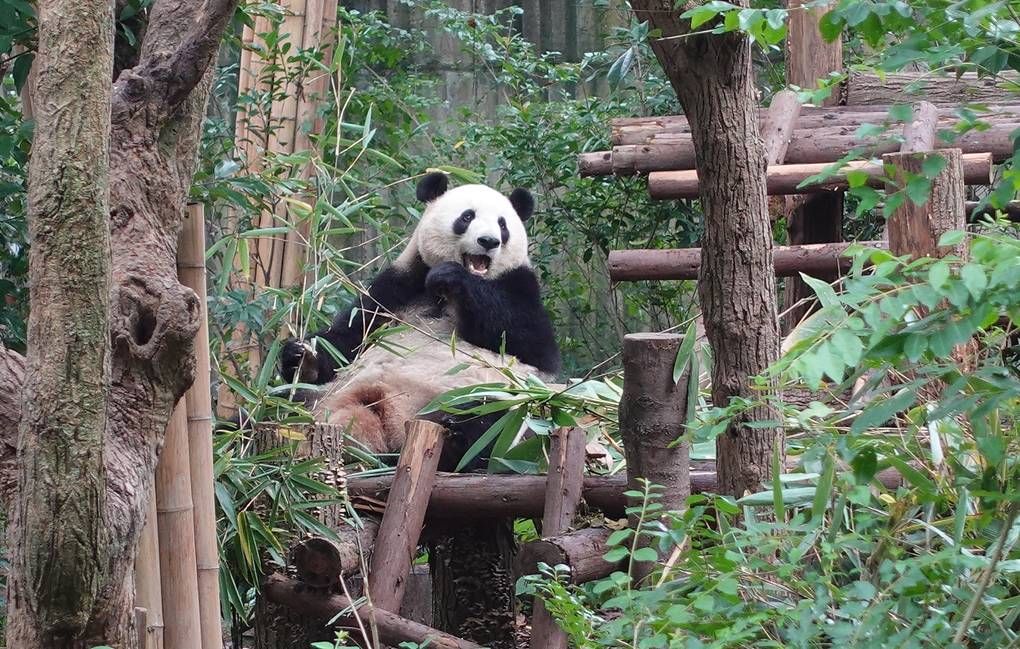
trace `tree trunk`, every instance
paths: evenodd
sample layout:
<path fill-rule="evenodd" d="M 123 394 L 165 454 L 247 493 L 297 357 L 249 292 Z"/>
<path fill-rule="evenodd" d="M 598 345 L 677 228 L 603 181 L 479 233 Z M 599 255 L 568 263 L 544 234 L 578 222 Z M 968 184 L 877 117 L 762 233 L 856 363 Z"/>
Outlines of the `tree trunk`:
<path fill-rule="evenodd" d="M 208 86 L 207 73 L 223 31 L 236 6 L 236 0 L 157 1 L 152 7 L 137 66 L 122 71 L 111 88 L 113 32 L 111 3 L 41 0 L 35 94 L 36 121 L 29 186 L 33 231 L 31 308 L 33 323 L 21 414 L 0 407 L 0 430 L 5 448 L 12 444 L 11 422 L 23 418 L 19 493 L 9 534 L 14 541 L 7 646 L 22 649 L 107 645 L 123 649 L 137 646 L 131 573 L 152 484 L 156 459 L 172 407 L 192 381 L 194 366 L 192 346 L 201 310 L 194 293 L 177 282 L 176 257 L 177 237 L 194 166 Z M 0 384 L 17 384 L 16 363 L 0 362 Z"/>
<path fill-rule="evenodd" d="M 678 18 L 683 9 L 666 0 L 635 0 L 632 4 L 639 19 L 646 20 L 666 38 L 651 41 L 652 46 L 684 108 L 692 130 L 705 224 L 699 293 L 708 340 L 713 351 L 712 394 L 714 404 L 725 407 L 732 397 L 760 397 L 752 392 L 748 379 L 766 369 L 779 353 L 771 232 L 766 195 L 766 154 L 759 132 L 757 103 L 751 67 L 751 43 L 741 33 L 688 35 L 689 25 Z M 783 443 L 782 432 L 777 427 L 751 428 L 747 421 L 777 419 L 774 407 L 763 404 L 742 414 L 717 440 L 719 493 L 737 496 L 754 489 L 770 477 L 770 462 L 774 445 Z"/>
<path fill-rule="evenodd" d="M 71 647 L 89 635 L 90 615 L 106 585 L 109 542 L 101 514 L 106 498 L 103 460 L 110 370 L 109 351 L 110 234 L 107 219 L 109 196 L 110 80 L 113 68 L 113 6 L 102 0 L 44 0 L 39 3 L 37 71 L 32 89 L 36 126 L 28 178 L 28 218 L 32 245 L 29 268 L 30 304 L 27 359 L 19 442 L 20 481 L 12 531 L 12 614 L 12 635 L 51 647 Z"/>

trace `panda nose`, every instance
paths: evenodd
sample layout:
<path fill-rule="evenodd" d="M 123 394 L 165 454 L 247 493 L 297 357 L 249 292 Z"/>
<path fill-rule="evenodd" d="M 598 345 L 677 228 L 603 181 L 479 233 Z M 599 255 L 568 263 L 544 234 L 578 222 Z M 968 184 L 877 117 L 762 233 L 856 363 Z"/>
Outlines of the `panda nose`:
<path fill-rule="evenodd" d="M 491 250 L 499 246 L 501 242 L 497 238 L 490 236 L 482 236 L 477 239 L 477 241 L 486 251 Z"/>

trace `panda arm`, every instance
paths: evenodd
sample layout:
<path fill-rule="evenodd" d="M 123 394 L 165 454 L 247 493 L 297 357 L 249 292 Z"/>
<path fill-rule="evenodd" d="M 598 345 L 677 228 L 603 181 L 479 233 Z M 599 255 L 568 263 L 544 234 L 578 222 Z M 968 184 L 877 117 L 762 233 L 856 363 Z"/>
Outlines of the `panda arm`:
<path fill-rule="evenodd" d="M 560 354 L 550 319 L 542 304 L 539 284 L 533 270 L 525 265 L 506 273 L 494 280 L 487 280 L 470 273 L 458 263 L 438 265 L 428 276 L 427 289 L 444 294 L 456 304 L 458 318 L 457 329 L 458 337 L 472 344 L 497 353 L 502 349 L 505 334 L 505 352 L 549 374 L 557 374 L 560 368 Z"/>
<path fill-rule="evenodd" d="M 361 295 L 356 304 L 337 315 L 329 328 L 311 334 L 308 339 L 322 338 L 339 351 L 348 362 L 352 359 L 368 334 L 389 320 L 387 314 L 397 313 L 425 293 L 424 281 L 428 269 L 419 258 L 409 269 L 403 269 L 392 266 L 383 271 L 373 280 L 367 295 Z M 323 384 L 331 381 L 340 365 L 326 349 L 317 349 L 315 361 L 315 371 L 303 378 L 305 382 Z M 303 345 L 294 339 L 285 344 L 281 357 L 281 374 L 285 380 L 291 381 L 301 362 L 304 351 Z"/>

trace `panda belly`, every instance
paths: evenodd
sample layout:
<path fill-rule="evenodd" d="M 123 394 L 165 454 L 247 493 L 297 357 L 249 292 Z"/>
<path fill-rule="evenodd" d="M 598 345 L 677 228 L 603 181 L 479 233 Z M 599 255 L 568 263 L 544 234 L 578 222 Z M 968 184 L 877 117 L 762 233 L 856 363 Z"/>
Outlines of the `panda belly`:
<path fill-rule="evenodd" d="M 399 314 L 405 328 L 382 336 L 378 342 L 361 353 L 353 363 L 339 372 L 336 380 L 323 388 L 313 410 L 315 420 L 345 427 L 352 439 L 374 453 L 399 452 L 406 438 L 405 423 L 415 418 L 426 405 L 447 391 L 482 383 L 507 384 L 506 369 L 522 377 L 541 374 L 536 368 L 451 337 L 455 329 L 454 317 L 432 304 L 421 303 Z"/>

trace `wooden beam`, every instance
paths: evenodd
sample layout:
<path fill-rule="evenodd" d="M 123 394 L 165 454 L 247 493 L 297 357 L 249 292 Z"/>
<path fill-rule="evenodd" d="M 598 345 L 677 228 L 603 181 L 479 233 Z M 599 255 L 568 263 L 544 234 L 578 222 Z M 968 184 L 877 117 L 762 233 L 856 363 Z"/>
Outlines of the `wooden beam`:
<path fill-rule="evenodd" d="M 465 519 L 482 520 L 542 516 L 547 482 L 546 475 L 502 475 L 438 473 L 429 501 L 427 516 L 430 522 L 461 524 Z M 608 516 L 618 518 L 625 514 L 626 477 L 622 475 L 606 476 L 589 476 L 584 477 L 583 499 L 588 506 L 600 510 Z M 392 475 L 349 478 L 347 484 L 347 491 L 354 505 L 361 510 L 377 511 L 384 510 L 386 495 L 394 479 Z M 715 461 L 691 461 L 691 493 L 714 493 L 716 488 Z M 879 479 L 887 488 L 894 488 L 900 484 L 900 476 L 894 471 L 886 471 L 879 474 Z"/>
<path fill-rule="evenodd" d="M 917 205 L 908 199 L 904 200 L 890 216 L 888 222 L 889 246 L 893 254 L 918 257 L 931 256 L 942 256 L 949 253 L 964 254 L 965 248 L 939 248 L 937 244 L 941 236 L 947 232 L 966 229 L 964 180 L 965 174 L 964 155 L 958 150 L 946 150 L 936 153 L 905 153 L 887 154 L 882 160 L 896 171 L 886 192 L 891 193 L 902 189 L 907 177 L 921 174 L 924 161 L 931 156 L 940 155 L 945 161 L 945 166 L 932 182 L 931 197 L 922 205 Z"/>
<path fill-rule="evenodd" d="M 572 523 L 582 496 L 586 451 L 586 434 L 582 428 L 560 428 L 550 437 L 549 466 L 542 530 L 542 536 L 553 536 L 566 532 Z M 545 607 L 541 598 L 535 598 L 530 646 L 534 649 L 567 649 L 568 636 L 556 623 Z"/>
<path fill-rule="evenodd" d="M 1002 78 L 1013 84 L 1020 83 L 1020 75 L 1008 72 L 1001 75 L 990 75 L 979 78 L 976 73 L 966 72 L 958 76 L 950 72 L 944 74 L 904 72 L 879 75 L 864 73 L 850 73 L 844 90 L 845 103 L 857 107 L 872 105 L 907 104 L 923 99 L 937 105 L 956 107 L 965 103 L 992 105 L 1006 102 L 1016 97 L 1012 91 L 1002 86 Z"/>
<path fill-rule="evenodd" d="M 864 105 L 816 107 L 804 106 L 798 119 L 794 139 L 801 137 L 813 137 L 815 130 L 835 134 L 835 129 L 843 129 L 850 134 L 864 124 L 883 124 L 888 118 L 888 114 L 893 104 Z M 621 118 L 610 119 L 611 141 L 612 146 L 648 144 L 652 143 L 675 144 L 690 138 L 691 131 L 685 115 L 681 115 L 668 116 Z M 1015 123 L 1020 107 L 1013 99 L 1013 103 L 995 102 L 987 105 L 987 110 L 980 113 L 980 119 L 991 124 L 1011 121 Z M 937 107 L 940 128 L 950 128 L 960 121 L 957 103 L 951 107 Z M 762 125 L 767 118 L 768 108 L 759 108 L 759 117 Z M 924 98 L 912 96 L 907 103 L 913 103 Z"/>
<path fill-rule="evenodd" d="M 299 581 L 279 574 L 270 574 L 262 584 L 262 592 L 267 599 L 276 604 L 289 607 L 302 615 L 328 621 L 339 616 L 338 622 L 350 631 L 354 639 L 361 640 L 358 622 L 354 616 L 354 611 L 370 632 L 373 628 L 378 632 L 380 643 L 395 646 L 406 641 L 436 649 L 482 649 L 481 645 L 459 638 L 427 626 L 406 619 L 396 614 L 365 603 L 358 605 L 345 597 L 322 590 L 314 589 Z"/>
<path fill-rule="evenodd" d="M 696 248 L 682 249 L 646 250 L 639 249 L 633 250 L 610 251 L 608 261 L 611 281 L 672 280 L 689 280 L 698 278 L 701 262 L 701 248 Z M 782 277 L 793 277 L 802 272 L 810 274 L 837 272 L 843 272 L 851 266 L 851 260 L 842 255 L 853 242 L 838 242 L 825 244 L 807 244 L 792 246 L 775 246 L 773 254 L 776 275 Z M 866 241 L 857 243 L 868 247 L 885 248 L 885 241 Z"/>
<path fill-rule="evenodd" d="M 768 164 L 773 165 L 782 164 L 785 159 L 795 126 L 801 110 L 801 105 L 796 93 L 785 89 L 774 96 L 761 131 L 765 146 Z"/>
<path fill-rule="evenodd" d="M 822 172 L 830 165 L 820 164 L 798 164 L 769 166 L 768 171 L 768 195 L 807 194 L 846 190 L 849 186 L 845 176 L 852 171 L 862 171 L 868 175 L 868 185 L 879 188 L 885 187 L 883 165 L 868 161 L 849 162 L 836 174 L 818 183 L 801 188 L 800 183 Z M 648 181 L 650 194 L 657 199 L 698 199 L 700 188 L 696 170 L 656 172 L 650 173 Z M 968 185 L 987 185 L 992 183 L 993 160 L 991 154 L 963 154 L 964 182 Z"/>
<path fill-rule="evenodd" d="M 378 530 L 369 577 L 369 588 L 374 606 L 387 611 L 399 611 L 411 566 L 414 560 L 445 436 L 445 429 L 438 424 L 422 420 L 413 420 L 406 423 L 407 437 L 396 467 L 395 478 L 387 499 L 387 507 Z"/>
<path fill-rule="evenodd" d="M 628 176 L 659 171 L 685 170 L 694 168 L 694 148 L 689 136 L 666 134 L 651 137 L 647 143 L 615 146 L 612 150 L 578 154 L 579 173 L 583 176 Z M 835 162 L 857 148 L 865 156 L 878 156 L 900 150 L 904 127 L 894 125 L 878 136 L 861 138 L 857 134 L 857 127 L 833 126 L 816 129 L 805 129 L 798 123 L 791 136 L 784 160 L 786 164 L 811 164 Z M 1013 152 L 1011 135 L 1020 123 L 1020 113 L 1006 117 L 984 120 L 989 126 L 984 130 L 973 129 L 956 137 L 949 143 L 940 136 L 935 139 L 935 149 L 960 148 L 965 153 L 991 153 L 994 161 L 1000 162 L 1009 158 Z M 938 124 L 938 132 L 950 132 L 951 123 L 944 121 Z M 874 119 L 873 123 L 881 123 L 881 119 Z"/>

